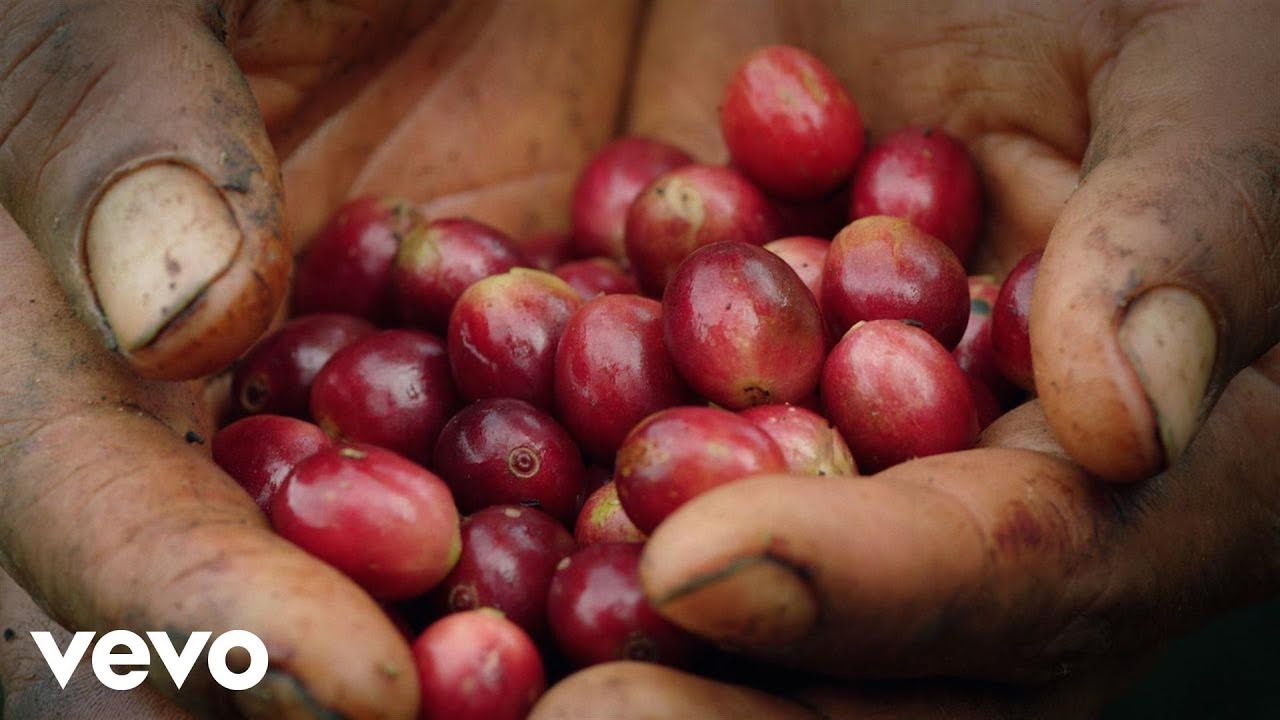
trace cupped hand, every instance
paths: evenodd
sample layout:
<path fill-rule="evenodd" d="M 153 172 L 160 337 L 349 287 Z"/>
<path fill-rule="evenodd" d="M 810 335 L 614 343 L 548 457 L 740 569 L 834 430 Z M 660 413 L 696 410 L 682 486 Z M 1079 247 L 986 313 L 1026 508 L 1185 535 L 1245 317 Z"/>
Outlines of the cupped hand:
<path fill-rule="evenodd" d="M 1058 448 L 1038 403 L 1028 403 L 991 425 L 974 451 L 910 461 L 874 476 L 861 478 L 765 476 L 718 488 L 679 509 L 651 536 L 640 568 L 647 592 L 667 617 L 737 652 L 814 675 L 790 680 L 781 695 L 643 664 L 619 663 L 588 668 L 551 689 L 535 710 L 533 718 L 825 718 L 1090 717 L 1143 669 L 1149 656 L 1168 639 L 1225 610 L 1274 595 L 1280 584 L 1280 559 L 1273 540 L 1280 521 L 1280 446 L 1257 440 L 1254 429 L 1280 422 L 1280 349 L 1235 376 L 1200 433 L 1175 468 L 1139 484 L 1117 486 L 1089 476 Z"/>
<path fill-rule="evenodd" d="M 978 450 L 911 461 L 867 479 L 762 477 L 718 488 L 683 507 L 653 533 L 641 567 L 647 593 L 667 617 L 735 651 L 830 678 L 784 700 L 747 688 L 642 665 L 620 664 L 587 669 L 550 691 L 534 717 L 896 717 L 1087 716 L 1165 639 L 1223 610 L 1277 592 L 1280 562 L 1273 538 L 1280 517 L 1279 446 L 1272 431 L 1280 404 L 1280 264 L 1280 205 L 1277 201 L 1280 96 L 1269 79 L 1280 63 L 1269 31 L 1280 18 L 1267 4 L 1227 13 L 1211 6 L 1095 3 L 1068 6 L 896 4 L 733 7 L 655 4 L 637 68 L 632 129 L 672 138 L 704 156 L 724 157 L 709 103 L 740 57 L 759 44 L 784 41 L 813 49 L 843 77 L 876 135 L 911 123 L 940 126 L 967 142 L 988 188 L 988 235 L 977 259 L 982 269 L 1005 271 L 1028 249 L 1046 247 L 1031 311 L 1038 401 L 1009 414 L 986 432 Z M 882 687 L 848 678 L 912 678 Z"/>
<path fill-rule="evenodd" d="M 266 679 L 251 692 L 225 693 L 199 668 L 178 691 L 155 663 L 150 684 L 202 716 L 405 718 L 415 713 L 418 689 L 408 645 L 374 602 L 344 577 L 274 535 L 251 501 L 207 457 L 219 390 L 202 382 L 159 382 L 138 377 L 190 378 L 223 367 L 266 328 L 284 298 L 291 258 L 287 228 L 304 241 L 343 199 L 358 194 L 388 192 L 418 200 L 432 213 L 473 213 L 518 236 L 565 223 L 575 169 L 613 133 L 637 6 L 618 3 L 581 16 L 581 6 L 525 3 L 193 3 L 8 2 L 0 11 L 0 243 L 5 342 L 0 353 L 0 566 L 15 582 L 0 582 L 0 624 L 16 632 L 0 644 L 0 674 L 7 711 L 27 717 L 93 707 L 104 715 L 139 717 L 167 704 L 152 691 L 113 693 L 94 683 L 86 659 L 68 691 L 59 690 L 27 632 L 46 629 L 170 631 L 177 646 L 192 631 L 250 630 L 264 641 L 272 663 Z"/>

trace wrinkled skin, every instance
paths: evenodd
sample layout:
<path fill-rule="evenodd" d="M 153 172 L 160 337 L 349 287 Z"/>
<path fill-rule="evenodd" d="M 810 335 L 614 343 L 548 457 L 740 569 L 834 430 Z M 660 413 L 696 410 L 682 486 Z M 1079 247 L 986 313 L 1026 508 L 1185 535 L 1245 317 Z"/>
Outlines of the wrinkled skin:
<path fill-rule="evenodd" d="M 102 347 L 103 323 L 76 263 L 79 234 L 105 171 L 169 147 L 139 146 L 131 134 L 178 114 L 196 126 L 177 155 L 216 165 L 220 147 L 248 148 L 266 181 L 232 204 L 249 248 L 269 248 L 285 226 L 299 248 L 343 198 L 372 191 L 408 194 L 432 214 L 471 214 L 517 237 L 565 226 L 574 170 L 618 128 L 656 135 L 711 163 L 725 159 L 714 117 L 719 91 L 738 59 L 764 42 L 797 42 L 822 56 L 848 85 L 875 136 L 907 124 L 938 124 L 967 143 L 988 189 L 989 227 L 973 270 L 1000 272 L 1049 239 L 1031 314 L 1040 399 L 991 426 L 977 450 L 911 462 L 869 479 L 766 478 L 722 488 L 685 506 L 655 533 L 642 565 L 646 588 L 675 622 L 750 653 L 829 677 L 796 681 L 790 698 L 649 666 L 610 664 L 576 674 L 548 692 L 534 717 L 901 717 L 1080 716 L 1094 708 L 1161 639 L 1234 605 L 1276 592 L 1280 570 L 1280 447 L 1270 434 L 1280 421 L 1278 167 L 1275 7 L 1093 2 L 1049 5 L 824 3 L 706 5 L 655 2 L 642 16 L 637 5 L 532 3 L 311 3 L 135 4 L 57 14 L 59 2 L 0 2 L 0 199 L 17 223 L 0 216 L 4 343 L 0 357 L 0 563 L 0 627 L 250 629 L 264 638 L 275 664 L 261 691 L 230 700 L 198 671 L 179 694 L 158 680 L 136 692 L 104 694 L 82 668 L 80 694 L 60 693 L 25 635 L 4 643 L 0 664 L 7 714 L 39 718 L 70 702 L 96 702 L 110 716 L 178 717 L 166 694 L 193 713 L 317 717 L 322 706 L 349 717 L 411 717 L 417 701 L 407 645 L 372 602 L 345 579 L 271 535 L 256 508 L 184 433 L 210 437 L 214 415 L 203 384 L 147 382 Z M 1191 290 L 1208 308 L 1212 371 L 1175 375 L 1156 395 L 1190 386 L 1194 403 L 1149 401 L 1118 337 L 1117 322 L 1144 289 L 1171 285 Z M 161 332 L 152 353 L 124 353 L 141 372 L 198 329 L 239 344 L 218 308 L 234 308 L 239 324 L 266 326 L 270 293 L 243 303 L 245 272 L 204 291 L 210 301 Z M 225 31 L 268 128 L 262 137 L 248 97 L 215 41 Z M 278 154 L 288 206 L 272 197 L 266 137 Z M 175 47 L 207 53 L 208 64 L 170 62 Z M 745 569 L 714 584 L 699 581 L 729 561 Z M 1176 320 L 1161 326 L 1175 348 L 1189 331 Z M 830 677 L 913 677 L 884 684 Z M 267 253 L 236 261 L 280 267 Z"/>

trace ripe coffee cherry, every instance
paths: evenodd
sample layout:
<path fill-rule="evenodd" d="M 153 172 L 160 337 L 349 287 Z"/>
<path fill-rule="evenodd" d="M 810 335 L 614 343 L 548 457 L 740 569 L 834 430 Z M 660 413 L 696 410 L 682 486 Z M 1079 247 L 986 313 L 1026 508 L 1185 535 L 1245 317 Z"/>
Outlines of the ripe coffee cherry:
<path fill-rule="evenodd" d="M 863 148 L 863 125 L 858 109 L 834 74 L 816 56 L 794 47 L 778 45 L 758 49 L 736 71 L 727 85 L 720 107 L 720 126 L 734 165 L 769 193 L 788 198 L 817 198 L 833 190 L 849 177 Z"/>
<path fill-rule="evenodd" d="M 247 492 L 264 512 L 268 512 L 275 494 L 284 479 L 297 463 L 331 444 L 328 437 L 319 427 L 305 421 L 283 416 L 262 414 L 245 417 L 224 427 L 213 436 L 211 447 L 213 460 Z"/>
<path fill-rule="evenodd" d="M 638 284 L 634 277 L 624 270 L 618 262 L 608 257 L 594 257 L 586 259 L 568 262 L 557 266 L 552 272 L 573 287 L 586 301 L 600 294 L 612 294 L 623 293 L 634 294 L 639 292 Z"/>
<path fill-rule="evenodd" d="M 579 513 L 574 529 L 574 537 L 579 546 L 584 546 L 604 542 L 643 542 L 646 536 L 627 516 L 618 497 L 616 483 L 608 482 L 597 489 L 586 499 Z"/>
<path fill-rule="evenodd" d="M 680 149 L 658 140 L 632 136 L 613 141 L 600 150 L 583 169 L 575 186 L 571 207 L 573 248 L 580 257 L 605 256 L 619 262 L 626 262 L 624 239 L 627 211 L 638 194 L 653 180 L 667 171 L 692 162 L 692 158 Z"/>
<path fill-rule="evenodd" d="M 460 297 L 450 318 L 448 337 L 448 355 L 454 378 L 464 398 L 469 400 L 500 397 L 519 398 L 547 410 L 553 406 L 554 369 L 556 348 L 565 324 L 583 302 L 576 290 L 551 273 L 524 268 L 514 268 L 505 273 L 488 277 L 472 285 Z"/>
<path fill-rule="evenodd" d="M 246 413 L 264 413 L 309 418 L 309 401 L 311 386 L 317 374 L 333 354 L 355 341 L 376 332 L 376 327 L 358 316 L 335 313 L 321 313 L 293 318 L 279 329 L 262 340 L 248 352 L 237 368 L 233 379 L 232 392 L 240 410 Z"/>
<path fill-rule="evenodd" d="M 323 449 L 297 464 L 273 499 L 270 515 L 274 529 L 282 536 L 348 575 L 375 598 L 386 600 L 406 599 L 426 592 L 446 576 L 460 557 L 459 519 L 447 486 L 435 475 L 394 452 L 369 445 L 343 445 Z"/>
<path fill-rule="evenodd" d="M 871 147 L 857 169 L 853 183 L 851 216 L 855 219 L 875 215 L 887 215 L 905 219 L 946 244 L 962 262 L 967 260 L 973 249 L 981 221 L 982 201 L 981 188 L 975 167 L 963 145 L 957 140 L 937 128 L 906 128 L 890 135 Z"/>
<path fill-rule="evenodd" d="M 966 327 L 970 306 L 967 277 L 963 267 L 950 248 L 905 220 L 883 216 L 872 216 L 855 221 L 842 230 L 833 241 L 827 255 L 823 273 L 822 309 L 837 339 L 855 323 L 866 320 L 889 319 L 910 321 L 921 327 L 950 350 L 959 342 Z"/>
<path fill-rule="evenodd" d="M 687 406 L 663 410 L 645 419 L 631 431 L 619 450 L 614 474 L 619 496 L 628 517 L 644 532 L 651 534 L 661 521 L 690 499 L 712 488 L 753 474 L 786 471 L 786 459 L 769 435 L 747 419 L 721 408 Z"/>
<path fill-rule="evenodd" d="M 1034 391 L 1034 376 L 1029 336 L 1029 316 L 1032 292 L 1043 252 L 1035 251 L 1024 257 L 1012 270 L 1002 286 L 992 311 L 991 327 L 992 345 L 997 365 L 1006 378 L 1025 390 Z"/>
<path fill-rule="evenodd" d="M 540 508 L 566 525 L 576 516 L 579 500 L 584 493 L 584 465 L 580 452 L 567 431 L 548 414 L 523 401 L 512 398 L 492 398 L 474 402 L 450 419 L 441 432 L 435 448 L 433 466 L 449 485 L 461 511 L 471 513 L 492 505 L 516 504 Z"/>
<path fill-rule="evenodd" d="M 723 242 L 701 248 L 686 259 L 677 270 L 663 295 L 664 340 L 677 369 L 690 387 L 713 402 L 733 410 L 760 404 L 795 402 L 813 393 L 818 383 L 826 347 L 825 331 L 816 300 L 793 270 L 778 256 L 758 246 L 735 242 Z"/>
<path fill-rule="evenodd" d="M 641 420 L 659 410 L 679 404 L 689 397 L 689 391 L 680 377 L 663 341 L 661 304 L 655 300 L 634 295 L 619 294 L 596 297 L 574 314 L 565 328 L 557 350 L 555 392 L 559 417 L 587 454 L 605 463 L 611 463 L 626 434 Z"/>
<path fill-rule="evenodd" d="M 331 220 L 311 242 L 299 265 L 294 282 L 293 311 L 299 315 L 321 312 L 339 312 L 361 316 L 375 323 L 382 323 L 392 315 L 391 267 L 401 240 L 422 219 L 410 203 L 396 198 L 363 197 L 349 201 L 340 207 Z"/>
<path fill-rule="evenodd" d="M 673 170 L 657 178 L 638 196 L 628 211 L 625 241 L 627 256 L 641 286 L 648 295 L 659 297 L 677 266 L 698 247 L 731 240 L 761 246 L 777 237 L 778 221 L 776 211 L 767 198 L 741 174 L 727 167 L 697 164 L 690 164 Z"/>
<path fill-rule="evenodd" d="M 420 720 L 523 720 L 545 689 L 545 671 L 536 647 L 530 638 L 514 623 L 491 607 L 446 616 L 429 626 L 412 645 L 422 693 Z"/>
<path fill-rule="evenodd" d="M 908 459 L 971 448 L 977 439 L 978 423 L 973 397 L 966 376 L 949 352 L 924 330 L 896 320 L 874 320 L 855 325 L 832 350 L 824 368 L 821 392 L 826 412 L 848 444 L 862 471 L 873 473 Z"/>
<path fill-rule="evenodd" d="M 501 273 L 525 262 L 508 236 L 496 229 L 468 218 L 440 218 L 414 228 L 403 238 L 393 265 L 391 277 L 400 319 L 409 325 L 437 333 L 445 331 L 454 304 L 465 289 L 482 278 Z"/>
<path fill-rule="evenodd" d="M 797 274 L 819 303 L 821 299 L 822 274 L 830 242 L 819 237 L 799 235 L 781 238 L 767 243 L 764 248 L 782 258 Z"/>
<path fill-rule="evenodd" d="M 432 593 L 431 604 L 442 613 L 457 612 L 488 606 L 497 609 L 537 640 L 547 636 L 546 599 L 551 579 L 559 562 L 573 552 L 577 546 L 573 537 L 558 521 L 538 509 L 513 505 L 500 505 L 485 508 L 463 519 L 461 523 L 462 552 L 456 566 Z"/>
<path fill-rule="evenodd" d="M 743 410 L 739 414 L 757 425 L 772 438 L 784 455 L 789 473 L 816 476 L 858 475 L 858 471 L 852 454 L 842 437 L 827 419 L 816 413 L 799 406 L 774 404 L 757 406 Z"/>
<path fill-rule="evenodd" d="M 698 643 L 692 636 L 663 618 L 647 601 L 639 582 L 639 561 L 643 546 L 638 543 L 599 543 L 582 548 L 561 562 L 552 580 L 548 598 L 548 617 L 557 644 L 571 663 L 578 667 L 615 660 L 642 660 L 678 666 L 687 665 L 698 648 Z"/>
<path fill-rule="evenodd" d="M 527 262 L 529 267 L 550 272 L 554 267 L 571 260 L 571 238 L 569 233 L 561 231 L 544 231 L 523 238 L 515 239 L 515 245 Z"/>
<path fill-rule="evenodd" d="M 456 405 L 456 397 L 443 343 L 433 335 L 413 330 L 385 330 L 357 341 L 335 354 L 316 377 L 311 394 L 312 416 L 330 435 L 352 441 L 370 443 L 393 450 L 414 460 L 424 462 L 429 456 L 437 436 Z"/>

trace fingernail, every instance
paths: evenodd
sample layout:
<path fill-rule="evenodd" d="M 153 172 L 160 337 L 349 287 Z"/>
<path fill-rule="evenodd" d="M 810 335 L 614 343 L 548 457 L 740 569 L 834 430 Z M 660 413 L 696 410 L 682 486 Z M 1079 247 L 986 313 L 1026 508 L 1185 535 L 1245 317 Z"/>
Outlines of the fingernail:
<path fill-rule="evenodd" d="M 817 622 L 818 602 L 808 583 L 791 566 L 768 554 L 736 559 L 720 568 L 699 574 L 655 599 L 655 605 L 663 615 L 685 628 L 722 644 L 742 648 L 753 647 L 775 649 L 792 644 L 806 636 Z"/>
<path fill-rule="evenodd" d="M 341 715 L 318 704 L 307 690 L 292 676 L 276 671 L 269 671 L 258 684 L 251 688 L 231 693 L 231 698 L 240 716 L 248 720 L 291 720 L 295 719 L 318 720 L 341 720 Z"/>
<path fill-rule="evenodd" d="M 98 202 L 86 229 L 85 248 L 90 277 L 99 305 L 121 350 L 127 352 L 145 347 L 228 268 L 239 249 L 242 235 L 224 198 L 202 175 L 182 165 L 161 163 L 145 166 L 114 181 Z"/>
<path fill-rule="evenodd" d="M 1173 464 L 1183 453 L 1196 430 L 1203 400 L 1208 388 L 1217 351 L 1216 325 L 1205 304 L 1194 294 L 1181 288 L 1166 286 L 1148 290 L 1131 304 L 1119 329 L 1119 341 L 1130 360 L 1154 412 L 1159 437 L 1167 465 Z"/>

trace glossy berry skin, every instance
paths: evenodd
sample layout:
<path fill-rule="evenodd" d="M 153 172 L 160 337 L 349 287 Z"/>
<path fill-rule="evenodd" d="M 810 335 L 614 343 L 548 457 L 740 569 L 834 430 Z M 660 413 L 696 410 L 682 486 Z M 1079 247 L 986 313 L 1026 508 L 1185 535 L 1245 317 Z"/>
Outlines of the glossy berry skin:
<path fill-rule="evenodd" d="M 1043 251 L 1035 251 L 1024 257 L 1012 270 L 1002 286 L 992 311 L 991 326 L 992 344 L 997 366 L 1006 378 L 1025 390 L 1034 391 L 1034 377 L 1029 336 L 1029 316 L 1032 292 Z"/>
<path fill-rule="evenodd" d="M 794 47 L 778 45 L 758 49 L 739 67 L 728 82 L 720 107 L 720 126 L 733 164 L 769 193 L 788 198 L 815 198 L 828 193 L 850 177 L 864 144 L 863 125 L 858 108 L 830 69 L 818 57 Z"/>
<path fill-rule="evenodd" d="M 642 289 L 651 296 L 659 297 L 677 266 L 692 252 L 702 246 L 733 240 L 758 246 L 777 238 L 778 221 L 776 212 L 769 200 L 744 177 L 734 170 L 722 166 L 691 164 L 673 170 L 659 177 L 641 192 L 628 211 L 625 239 L 627 257 Z"/>
<path fill-rule="evenodd" d="M 572 665 L 579 667 L 616 660 L 641 660 L 677 666 L 689 665 L 698 648 L 698 643 L 693 637 L 658 614 L 644 596 L 639 579 L 639 561 L 643 546 L 638 543 L 599 543 L 582 548 L 561 562 L 553 578 L 548 598 L 548 617 L 557 644 Z"/>
<path fill-rule="evenodd" d="M 566 525 L 575 518 L 579 500 L 583 493 L 585 468 L 580 452 L 567 431 L 550 415 L 523 401 L 512 398 L 490 398 L 471 403 L 447 422 L 436 444 L 432 466 L 449 485 L 462 512 L 471 513 L 492 505 L 517 504 L 539 508 Z"/>
<path fill-rule="evenodd" d="M 662 141 L 642 137 L 630 136 L 613 141 L 600 150 L 583 169 L 576 183 L 571 203 L 572 242 L 575 253 L 582 257 L 605 256 L 621 263 L 626 263 L 624 239 L 627 211 L 638 194 L 651 182 L 663 173 L 692 162 L 692 158 L 680 149 Z"/>
<path fill-rule="evenodd" d="M 490 506 L 464 518 L 461 523 L 462 552 L 456 566 L 432 593 L 432 603 L 443 613 L 465 611 L 485 606 L 494 607 L 536 639 L 547 637 L 546 599 L 551 579 L 559 562 L 578 547 L 573 537 L 560 522 L 538 509 L 516 505 Z"/>
<path fill-rule="evenodd" d="M 554 402 L 555 352 L 564 326 L 583 302 L 577 291 L 551 273 L 524 268 L 514 268 L 508 272 L 483 279 L 465 290 L 451 314 L 448 333 L 448 354 L 455 381 L 464 398 L 470 400 L 499 397 L 517 398 L 549 410 Z"/>
<path fill-rule="evenodd" d="M 792 269 L 779 257 L 759 246 L 727 241 L 699 249 L 680 265 L 664 292 L 662 305 L 664 340 L 678 371 L 691 388 L 716 404 L 735 410 L 759 404 L 795 402 L 811 394 L 816 389 L 826 349 L 825 331 L 816 300 Z"/>
<path fill-rule="evenodd" d="M 826 258 L 831 242 L 818 237 L 801 235 L 780 238 L 762 246 L 782 259 L 795 272 L 817 301 L 821 299 L 822 274 Z"/>
<path fill-rule="evenodd" d="M 520 627 L 492 608 L 484 608 L 442 617 L 423 631 L 412 647 L 422 693 L 420 720 L 523 720 L 545 689 L 545 671 L 536 646 Z"/>
<path fill-rule="evenodd" d="M 394 452 L 369 445 L 341 445 L 324 449 L 295 465 L 273 500 L 270 514 L 273 526 L 280 535 L 346 574 L 378 600 L 399 600 L 422 594 L 442 580 L 456 563 L 460 552 L 459 519 L 447 486 L 434 474 Z"/>
<path fill-rule="evenodd" d="M 1006 379 L 999 369 L 992 340 L 991 323 L 992 314 L 1000 291 L 1000 285 L 989 275 L 969 276 L 970 306 L 970 316 L 962 339 L 952 352 L 963 371 L 985 384 L 1001 405 L 1013 405 L 1021 394 L 1020 390 Z"/>
<path fill-rule="evenodd" d="M 452 382 L 445 349 L 439 338 L 424 332 L 402 329 L 381 331 L 354 343 L 335 354 L 316 377 L 311 394 L 311 411 L 318 424 L 334 437 L 381 446 L 421 462 L 429 458 L 437 436 L 457 405 L 457 394 Z"/>
<path fill-rule="evenodd" d="M 842 230 L 834 239 L 828 252 L 823 272 L 822 308 L 836 338 L 858 321 L 882 319 L 905 320 L 917 323 L 947 348 L 954 348 L 961 338 L 967 324 L 970 304 L 967 275 L 953 252 L 939 241 L 905 220 L 883 216 L 872 216 L 855 221 Z"/>
<path fill-rule="evenodd" d="M 594 257 L 567 262 L 556 267 L 552 272 L 579 292 L 585 301 L 602 294 L 635 294 L 639 292 L 639 287 L 635 278 L 630 274 L 614 259 L 606 257 Z"/>
<path fill-rule="evenodd" d="M 305 421 L 285 416 L 262 414 L 245 417 L 222 428 L 211 438 L 212 459 L 247 492 L 264 512 L 268 512 L 273 498 L 284 479 L 297 463 L 330 445 L 329 437 L 317 426 Z"/>
<path fill-rule="evenodd" d="M 403 324 L 437 333 L 445 331 L 454 304 L 465 289 L 482 278 L 502 273 L 525 262 L 505 233 L 484 224 L 467 218 L 440 218 L 414 228 L 403 238 L 393 265 L 391 280 L 394 288 L 399 318 Z"/>
<path fill-rule="evenodd" d="M 376 332 L 376 328 L 364 319 L 353 315 L 334 313 L 322 313 L 294 318 L 255 345 L 237 366 L 233 379 L 232 392 L 238 410 L 247 413 L 266 413 L 308 418 L 310 389 L 316 375 L 333 354 L 355 341 Z"/>
<path fill-rule="evenodd" d="M 615 479 L 620 500 L 628 516 L 644 533 L 651 533 L 664 519 L 687 501 L 712 488 L 754 474 L 786 471 L 786 458 L 770 436 L 749 420 L 727 410 L 710 407 L 682 406 L 661 411 L 645 419 L 630 432 L 618 452 L 615 468 Z"/>
<path fill-rule="evenodd" d="M 557 350 L 555 391 L 557 411 L 565 426 L 589 456 L 610 464 L 627 433 L 640 421 L 654 412 L 683 402 L 690 396 L 663 341 L 662 308 L 658 301 L 634 295 L 619 294 L 598 297 L 586 303 L 566 325 Z"/>
<path fill-rule="evenodd" d="M 608 542 L 644 542 L 646 534 L 639 530 L 626 514 L 618 497 L 616 483 L 608 482 L 596 489 L 584 502 L 574 526 L 574 537 L 579 546 Z"/>
<path fill-rule="evenodd" d="M 978 421 L 968 379 L 949 352 L 924 330 L 896 320 L 874 320 L 855 325 L 831 351 L 824 369 L 821 391 L 827 415 L 846 441 L 863 472 L 874 473 L 908 459 L 971 448 L 977 439 Z"/>
<path fill-rule="evenodd" d="M 876 215 L 887 215 L 906 219 L 947 245 L 962 262 L 968 259 L 974 247 L 981 221 L 983 203 L 980 182 L 974 165 L 963 145 L 956 139 L 937 128 L 905 128 L 888 136 L 870 148 L 857 170 L 853 181 L 851 215 L 853 219 Z"/>
<path fill-rule="evenodd" d="M 338 312 L 359 315 L 379 325 L 392 316 L 391 268 L 401 240 L 422 219 L 412 205 L 400 199 L 379 197 L 360 197 L 343 204 L 305 251 L 295 276 L 292 309 L 296 315 L 324 312 Z"/>
<path fill-rule="evenodd" d="M 744 409 L 738 414 L 754 423 L 772 438 L 784 455 L 788 473 L 815 476 L 845 476 L 858 474 L 854 457 L 842 437 L 827 419 L 815 412 L 799 406 L 771 404 Z"/>

